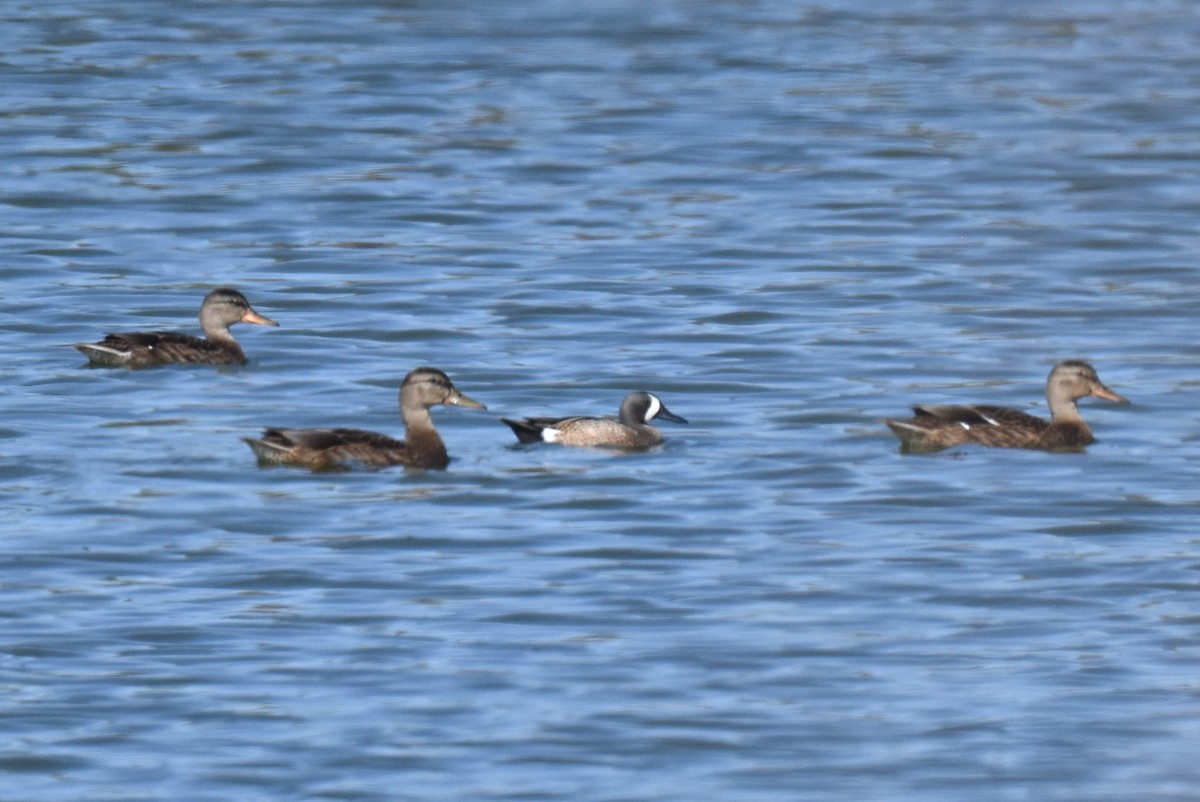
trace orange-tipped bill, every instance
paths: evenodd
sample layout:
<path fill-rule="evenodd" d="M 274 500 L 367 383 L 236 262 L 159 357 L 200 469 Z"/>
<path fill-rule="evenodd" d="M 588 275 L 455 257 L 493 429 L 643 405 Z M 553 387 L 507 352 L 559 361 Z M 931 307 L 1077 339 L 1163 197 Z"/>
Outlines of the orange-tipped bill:
<path fill-rule="evenodd" d="M 468 397 L 456 389 L 453 393 L 444 403 L 448 405 L 455 405 L 475 409 L 486 409 L 485 405 Z"/>
<path fill-rule="evenodd" d="M 1092 389 L 1090 396 L 1124 404 L 1129 403 L 1128 399 L 1112 391 L 1102 384 L 1096 384 Z"/>
<path fill-rule="evenodd" d="M 280 326 L 277 322 L 258 313 L 252 309 L 240 318 L 240 322 L 271 326 Z"/>

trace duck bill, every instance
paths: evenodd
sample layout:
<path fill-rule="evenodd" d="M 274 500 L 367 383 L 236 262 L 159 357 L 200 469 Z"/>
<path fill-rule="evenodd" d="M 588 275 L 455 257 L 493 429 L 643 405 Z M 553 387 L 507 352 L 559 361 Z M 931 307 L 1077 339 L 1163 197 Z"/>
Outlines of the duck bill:
<path fill-rule="evenodd" d="M 1122 404 L 1129 404 L 1128 399 L 1112 391 L 1102 384 L 1097 384 L 1092 390 L 1090 394 L 1093 397 L 1099 398 Z"/>
<path fill-rule="evenodd" d="M 486 410 L 485 405 L 468 397 L 455 389 L 454 394 L 445 401 L 446 405 L 454 405 L 468 408 Z"/>
<path fill-rule="evenodd" d="M 240 318 L 240 322 L 248 323 L 271 326 L 280 326 L 277 322 L 258 313 L 252 309 Z"/>
<path fill-rule="evenodd" d="M 682 424 L 687 424 L 688 422 L 685 418 L 669 411 L 664 405 L 655 417 Z"/>

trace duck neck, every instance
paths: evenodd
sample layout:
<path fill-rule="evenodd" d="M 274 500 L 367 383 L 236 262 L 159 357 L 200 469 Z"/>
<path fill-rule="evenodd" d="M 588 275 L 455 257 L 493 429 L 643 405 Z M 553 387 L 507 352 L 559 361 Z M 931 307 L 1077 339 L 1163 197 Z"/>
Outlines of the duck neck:
<path fill-rule="evenodd" d="M 405 442 L 410 452 L 419 453 L 428 457 L 446 457 L 446 451 L 444 443 L 435 427 L 430 413 L 427 408 L 420 407 L 402 410 L 402 415 L 406 428 Z"/>
<path fill-rule="evenodd" d="M 206 317 L 202 315 L 200 319 L 201 328 L 206 338 L 211 341 L 216 341 L 226 343 L 234 343 L 235 341 L 230 331 L 228 326 L 219 321 Z"/>
<path fill-rule="evenodd" d="M 1048 390 L 1047 399 L 1052 423 L 1066 423 L 1083 425 L 1087 429 L 1078 408 L 1077 399 Z"/>

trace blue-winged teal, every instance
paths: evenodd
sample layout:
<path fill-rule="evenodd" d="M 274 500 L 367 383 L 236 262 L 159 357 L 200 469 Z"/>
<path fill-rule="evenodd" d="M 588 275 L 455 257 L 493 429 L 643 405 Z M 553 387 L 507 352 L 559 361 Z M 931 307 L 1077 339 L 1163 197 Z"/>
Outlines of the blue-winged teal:
<path fill-rule="evenodd" d="M 1058 451 L 1079 450 L 1095 441 L 1092 432 L 1080 415 L 1077 404 L 1078 399 L 1090 396 L 1120 403 L 1129 402 L 1105 386 L 1090 363 L 1079 360 L 1066 360 L 1053 367 L 1047 382 L 1046 395 L 1051 415 L 1050 422 L 1015 409 L 988 405 L 960 406 L 915 406 L 916 417 L 905 420 L 884 420 L 902 441 L 902 451 L 910 453 L 926 453 L 966 443 L 974 443 L 986 446 L 1051 450 Z"/>
<path fill-rule="evenodd" d="M 656 395 L 642 391 L 629 394 L 623 399 L 617 419 L 579 416 L 554 418 L 527 418 L 520 420 L 500 419 L 512 429 L 521 443 L 545 442 L 576 446 L 593 446 L 632 449 L 642 449 L 654 446 L 664 441 L 661 433 L 647 422 L 657 418 L 685 424 L 687 420 L 669 411 Z"/>
<path fill-rule="evenodd" d="M 209 293 L 202 303 L 199 315 L 201 326 L 206 338 L 171 332 L 132 332 L 110 333 L 98 343 L 77 343 L 73 346 L 86 355 L 92 365 L 137 368 L 176 363 L 195 363 L 220 365 L 243 364 L 247 361 L 243 351 L 229 331 L 230 325 L 240 322 L 277 326 L 276 322 L 256 312 L 240 292 L 229 288 L 220 288 Z"/>
<path fill-rule="evenodd" d="M 405 441 L 401 441 L 370 431 L 343 428 L 327 429 L 297 429 L 267 428 L 261 439 L 242 438 L 253 450 L 261 464 L 302 466 L 316 470 L 350 467 L 356 464 L 375 467 L 398 465 L 426 469 L 444 469 L 450 461 L 444 443 L 435 427 L 429 410 L 433 405 L 440 404 L 486 410 L 484 405 L 464 395 L 455 388 L 445 373 L 433 367 L 421 367 L 412 371 L 404 378 L 399 391 L 400 412 L 406 427 Z"/>

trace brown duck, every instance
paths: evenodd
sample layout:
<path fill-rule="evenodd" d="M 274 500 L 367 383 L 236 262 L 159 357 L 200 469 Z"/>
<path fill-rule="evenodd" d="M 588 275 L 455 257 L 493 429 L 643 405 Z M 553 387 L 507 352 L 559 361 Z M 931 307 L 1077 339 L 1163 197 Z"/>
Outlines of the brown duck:
<path fill-rule="evenodd" d="M 247 362 L 244 352 L 229 331 L 231 325 L 241 322 L 278 327 L 276 322 L 256 312 L 240 292 L 229 288 L 220 288 L 209 293 L 202 302 L 199 317 L 205 338 L 174 332 L 132 332 L 110 333 L 98 343 L 77 343 L 73 346 L 86 355 L 93 366 L 141 368 L 166 364 L 191 363 L 218 365 L 239 365 Z"/>
<path fill-rule="evenodd" d="M 997 447 L 1038 449 L 1056 451 L 1077 451 L 1094 442 L 1091 430 L 1079 413 L 1077 403 L 1080 398 L 1091 396 L 1119 403 L 1128 403 L 1127 399 L 1113 392 L 1102 383 L 1093 367 L 1083 360 L 1066 360 L 1057 364 L 1048 377 L 1046 393 L 1051 419 L 1047 421 L 1015 409 L 989 405 L 959 406 L 913 406 L 916 416 L 906 420 L 884 420 L 902 442 L 901 451 L 908 453 L 927 453 L 966 443 Z"/>
<path fill-rule="evenodd" d="M 316 470 L 347 468 L 357 465 L 384 467 L 395 465 L 424 469 L 444 469 L 450 460 L 443 442 L 433 423 L 429 407 L 440 404 L 486 410 L 484 405 L 462 394 L 443 371 L 430 367 L 421 367 L 412 371 L 404 378 L 399 393 L 401 416 L 406 426 L 406 438 L 402 441 L 371 431 L 344 428 L 322 429 L 297 429 L 267 428 L 261 439 L 242 438 L 256 454 L 260 464 L 301 466 Z"/>
<path fill-rule="evenodd" d="M 687 420 L 669 411 L 659 398 L 651 393 L 639 390 L 624 397 L 617 419 L 582 416 L 550 418 L 500 419 L 514 431 L 521 443 L 547 442 L 573 446 L 585 446 L 630 449 L 647 449 L 663 442 L 662 434 L 648 422 L 657 418 L 685 424 Z"/>

